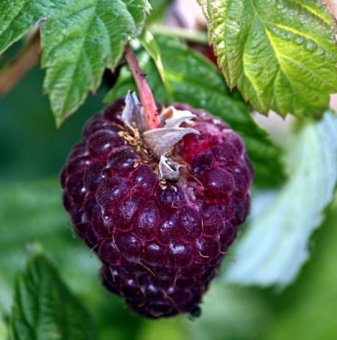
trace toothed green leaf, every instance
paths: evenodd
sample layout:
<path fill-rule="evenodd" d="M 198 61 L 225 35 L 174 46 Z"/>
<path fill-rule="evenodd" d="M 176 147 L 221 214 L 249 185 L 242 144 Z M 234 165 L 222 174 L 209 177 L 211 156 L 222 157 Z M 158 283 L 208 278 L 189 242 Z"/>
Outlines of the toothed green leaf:
<path fill-rule="evenodd" d="M 314 0 L 250 0 L 246 1 L 228 0 L 199 0 L 208 18 L 209 32 L 209 40 L 214 46 L 219 62 L 230 88 L 238 87 L 246 100 L 250 101 L 256 110 L 262 113 L 266 113 L 271 109 L 282 115 L 289 113 L 299 116 L 321 116 L 323 112 L 328 106 L 329 94 L 337 91 L 337 49 L 334 35 L 336 31 L 335 21 L 321 2 Z"/>
<path fill-rule="evenodd" d="M 41 33 L 42 57 L 41 64 L 47 69 L 44 88 L 49 95 L 52 108 L 58 126 L 83 103 L 89 91 L 95 91 L 100 84 L 103 72 L 106 67 L 113 70 L 121 58 L 124 47 L 129 37 L 137 36 L 141 32 L 143 24 L 150 9 L 150 3 L 146 0 L 85 0 L 81 1 L 71 0 L 5 0 L 0 3 L 0 51 L 3 51 L 26 33 L 38 20 L 43 22 Z"/>
<path fill-rule="evenodd" d="M 77 298 L 70 292 L 68 288 L 61 279 L 55 267 L 43 255 L 37 254 L 31 257 L 28 262 L 25 271 L 17 276 L 14 301 L 11 319 L 11 329 L 12 339 L 33 339 L 40 340 L 55 339 L 84 340 L 95 339 L 94 328 L 89 315 Z"/>

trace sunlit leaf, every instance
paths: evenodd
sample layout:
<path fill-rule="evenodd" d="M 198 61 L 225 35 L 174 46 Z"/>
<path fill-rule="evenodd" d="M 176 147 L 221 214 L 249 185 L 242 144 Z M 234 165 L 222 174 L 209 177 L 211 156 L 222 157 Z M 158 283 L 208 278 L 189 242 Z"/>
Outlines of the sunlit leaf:
<path fill-rule="evenodd" d="M 255 109 L 262 113 L 266 113 L 271 109 L 283 115 L 290 113 L 299 116 L 321 116 L 323 112 L 328 106 L 330 94 L 337 91 L 337 48 L 334 36 L 336 32 L 336 23 L 321 1 L 311 0 L 279 0 L 275 1 L 265 0 L 251 0 L 247 1 L 227 0 L 199 0 L 208 18 L 209 28 L 209 40 L 213 44 L 218 58 L 218 62 L 224 73 L 228 84 L 231 88 L 238 87 L 244 98 L 252 103 Z"/>

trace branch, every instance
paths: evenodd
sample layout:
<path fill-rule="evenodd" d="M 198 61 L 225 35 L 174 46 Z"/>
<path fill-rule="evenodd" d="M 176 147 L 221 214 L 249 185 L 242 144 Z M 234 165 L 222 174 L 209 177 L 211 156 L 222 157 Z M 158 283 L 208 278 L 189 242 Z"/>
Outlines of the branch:
<path fill-rule="evenodd" d="M 40 57 L 40 36 L 38 30 L 31 38 L 27 44 L 24 48 L 14 59 L 14 60 L 2 69 L 0 71 L 0 97 L 4 96 L 8 92 L 9 92 L 20 79 L 34 66 L 38 64 Z"/>

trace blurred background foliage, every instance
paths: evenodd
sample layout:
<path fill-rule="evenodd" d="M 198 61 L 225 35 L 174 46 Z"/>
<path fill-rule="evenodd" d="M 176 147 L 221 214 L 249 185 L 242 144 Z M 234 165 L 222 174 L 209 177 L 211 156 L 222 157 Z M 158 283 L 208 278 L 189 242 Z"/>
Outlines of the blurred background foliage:
<path fill-rule="evenodd" d="M 87 308 L 97 329 L 97 338 L 103 340 L 254 340 L 333 340 L 337 338 L 337 271 L 336 267 L 337 249 L 337 198 L 327 207 L 325 221 L 310 239 L 310 257 L 292 284 L 284 289 L 247 287 L 226 283 L 220 275 L 216 278 L 204 299 L 201 317 L 192 320 L 185 316 L 167 320 L 152 321 L 137 316 L 126 308 L 121 299 L 110 294 L 101 286 L 98 275 L 99 262 L 83 243 L 73 233 L 69 219 L 62 206 L 58 175 L 70 149 L 79 140 L 84 122 L 92 115 L 101 109 L 103 99 L 108 89 L 103 86 L 95 96 L 90 96 L 85 105 L 57 131 L 47 98 L 42 93 L 43 72 L 34 67 L 0 103 L 0 340 L 7 338 L 7 328 L 13 301 L 15 276 L 24 266 L 28 255 L 35 247 L 41 247 L 55 265 L 60 275 L 71 290 Z M 155 0 L 155 15 L 149 21 L 160 18 L 167 0 Z M 9 58 L 21 47 L 17 43 L 3 58 Z M 236 263 L 233 252 L 224 261 L 228 264 Z M 256 240 L 256 247 L 260 246 L 261 240 Z"/>

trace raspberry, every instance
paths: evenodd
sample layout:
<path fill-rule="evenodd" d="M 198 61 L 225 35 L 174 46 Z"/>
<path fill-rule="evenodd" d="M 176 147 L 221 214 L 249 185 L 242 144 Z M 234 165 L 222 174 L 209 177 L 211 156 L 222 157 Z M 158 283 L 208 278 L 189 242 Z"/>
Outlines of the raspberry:
<path fill-rule="evenodd" d="M 250 189 L 253 173 L 243 142 L 225 123 L 206 112 L 195 109 L 185 104 L 176 104 L 161 115 L 166 118 L 167 129 L 156 130 L 153 139 L 150 133 L 147 139 L 133 126 L 123 121 L 123 113 L 126 109 L 126 99 L 120 99 L 93 118 L 86 124 L 83 141 L 73 149 L 62 172 L 61 181 L 64 191 L 64 206 L 70 214 L 76 232 L 100 258 L 102 262 L 101 276 L 103 283 L 112 293 L 122 296 L 134 311 L 151 318 L 167 317 L 182 313 L 190 313 L 197 316 L 200 311 L 198 306 L 211 281 L 217 273 L 222 259 L 237 233 L 239 224 L 243 222 L 248 214 L 250 201 Z M 171 150 L 166 150 L 166 137 L 173 140 Z M 181 134 L 178 139 L 170 133 L 168 137 L 167 131 Z M 151 140 L 158 142 L 151 148 Z M 163 141 L 160 149 L 156 145 Z M 173 124 L 178 118 L 179 124 Z M 160 138 L 155 137 L 163 133 Z"/>

